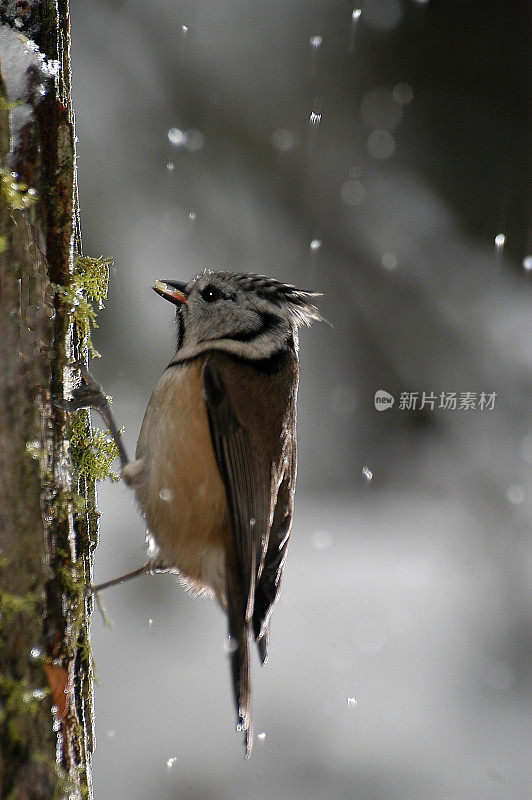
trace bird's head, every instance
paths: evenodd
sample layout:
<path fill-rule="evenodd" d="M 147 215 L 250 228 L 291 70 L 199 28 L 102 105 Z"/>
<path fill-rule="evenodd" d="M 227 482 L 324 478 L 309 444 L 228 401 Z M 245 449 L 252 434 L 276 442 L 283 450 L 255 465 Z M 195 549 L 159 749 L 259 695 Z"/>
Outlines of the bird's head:
<path fill-rule="evenodd" d="M 207 270 L 187 284 L 169 280 L 156 282 L 153 288 L 157 293 L 177 306 L 178 336 L 177 348 L 183 357 L 191 357 L 210 349 L 224 350 L 246 358 L 266 358 L 278 351 L 297 344 L 297 328 L 301 325 L 310 325 L 312 321 L 323 319 L 312 299 L 320 294 L 302 290 L 271 278 L 259 275 Z"/>

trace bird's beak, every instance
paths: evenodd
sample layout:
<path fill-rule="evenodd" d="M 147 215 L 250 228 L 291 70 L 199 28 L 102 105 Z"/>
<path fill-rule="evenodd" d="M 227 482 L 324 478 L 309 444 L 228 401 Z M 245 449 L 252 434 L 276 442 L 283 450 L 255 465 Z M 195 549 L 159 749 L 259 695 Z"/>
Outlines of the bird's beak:
<path fill-rule="evenodd" d="M 161 281 L 157 280 L 152 288 L 157 293 L 162 297 L 167 300 L 178 306 L 183 304 L 188 306 L 188 301 L 185 292 L 186 284 L 174 281 Z"/>

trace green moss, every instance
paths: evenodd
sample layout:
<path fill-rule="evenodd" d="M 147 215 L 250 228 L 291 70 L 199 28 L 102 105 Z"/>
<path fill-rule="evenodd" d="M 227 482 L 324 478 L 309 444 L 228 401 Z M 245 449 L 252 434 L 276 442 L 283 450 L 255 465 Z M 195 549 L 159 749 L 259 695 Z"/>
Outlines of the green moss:
<path fill-rule="evenodd" d="M 11 102 L 7 101 L 5 97 L 0 96 L 0 112 L 8 112 L 24 104 L 22 100 L 12 101 Z"/>
<path fill-rule="evenodd" d="M 70 443 L 70 451 L 73 463 L 79 475 L 91 480 L 102 480 L 108 477 L 115 482 L 119 480 L 120 476 L 112 471 L 112 463 L 118 456 L 118 449 L 111 435 L 107 432 L 97 429 L 92 430 L 88 422 L 88 413 L 84 410 L 80 410 L 71 416 L 68 425 L 68 436 Z"/>
<path fill-rule="evenodd" d="M 109 271 L 113 260 L 105 257 L 93 258 L 76 254 L 74 269 L 69 286 L 54 285 L 53 287 L 66 305 L 77 332 L 81 350 L 88 350 L 93 357 L 99 356 L 92 343 L 91 332 L 96 326 L 97 311 L 94 304 L 98 304 L 98 308 L 102 308 L 108 292 Z M 88 412 L 81 410 L 71 416 L 68 426 L 68 435 L 72 460 L 79 477 L 87 479 L 89 483 L 109 477 L 115 482 L 120 477 L 111 470 L 112 462 L 118 457 L 118 450 L 109 433 L 97 429 L 91 430 Z M 79 507 L 73 509 L 77 515 L 87 513 L 88 509 Z M 68 507 L 68 502 L 80 502 L 74 498 L 63 498 Z M 64 505 L 58 507 L 58 513 L 66 510 Z"/>
<path fill-rule="evenodd" d="M 76 517 L 88 513 L 88 501 L 81 495 L 76 492 L 60 489 L 56 493 L 54 498 L 50 506 L 50 512 L 56 520 L 68 520 L 71 513 Z"/>
<path fill-rule="evenodd" d="M 91 644 L 89 635 L 85 627 L 81 627 L 79 634 L 78 643 L 78 648 L 81 660 L 92 669 L 93 667 L 93 660 Z"/>
<path fill-rule="evenodd" d="M 58 293 L 68 309 L 68 313 L 76 327 L 81 347 L 88 349 L 92 357 L 99 357 L 100 355 L 94 347 L 91 337 L 92 330 L 98 327 L 96 322 L 97 312 L 92 303 L 98 303 L 98 308 L 103 308 L 103 301 L 107 298 L 109 274 L 110 267 L 113 263 L 111 259 L 103 257 L 93 258 L 77 255 L 75 259 L 75 264 L 69 286 L 54 284 L 53 289 Z"/>
<path fill-rule="evenodd" d="M 33 593 L 28 593 L 21 595 L 14 594 L 0 590 L 0 612 L 3 617 L 9 618 L 17 614 L 25 612 L 31 615 L 35 614 L 35 604 L 39 603 L 42 599 L 40 595 Z"/>
<path fill-rule="evenodd" d="M 75 600 L 82 598 L 85 588 L 85 582 L 83 576 L 83 559 L 78 559 L 75 563 L 69 560 L 67 554 L 61 551 L 57 554 L 66 561 L 56 567 L 56 572 L 60 579 L 63 589 Z"/>
<path fill-rule="evenodd" d="M 76 255 L 74 276 L 75 274 L 88 298 L 92 300 L 100 303 L 107 298 L 109 275 L 109 270 L 112 265 L 112 259 L 101 256 L 98 258 L 93 258 L 80 255 Z"/>
<path fill-rule="evenodd" d="M 65 433 L 74 472 L 78 475 L 73 490 L 62 489 L 52 494 L 50 513 L 56 521 L 69 523 L 73 519 L 76 546 L 71 553 L 65 542 L 56 552 L 54 567 L 60 586 L 65 606 L 68 631 L 63 644 L 63 655 L 69 662 L 76 661 L 76 674 L 82 677 L 76 689 L 76 706 L 79 721 L 70 720 L 68 726 L 79 753 L 92 749 L 92 691 L 94 667 L 90 641 L 89 616 L 94 602 L 87 591 L 91 573 L 90 553 L 97 541 L 98 513 L 95 506 L 94 483 L 109 477 L 115 481 L 120 478 L 111 468 L 118 455 L 118 449 L 110 434 L 98 429 L 92 430 L 89 412 L 85 408 L 68 415 Z M 107 296 L 109 273 L 111 260 L 103 257 L 95 259 L 77 255 L 68 286 L 56 285 L 51 286 L 65 306 L 66 313 L 74 329 L 75 359 L 86 358 L 87 354 L 98 356 L 91 339 L 92 331 L 97 327 L 96 316 Z M 80 773 L 78 790 L 88 797 L 87 777 Z M 32 458 L 40 459 L 40 452 L 30 444 L 27 451 Z M 82 555 L 73 561 L 74 552 Z M 62 789 L 58 788 L 58 796 L 63 797 Z"/>
<path fill-rule="evenodd" d="M 7 721 L 7 727 L 11 741 L 16 744 L 25 743 L 25 716 L 35 716 L 40 710 L 42 701 L 51 694 L 49 688 L 38 689 L 32 688 L 25 679 L 20 680 L 0 675 L 0 690 L 6 699 L 2 711 L 1 722 Z"/>
<path fill-rule="evenodd" d="M 86 608 L 85 603 L 87 586 L 84 576 L 83 558 L 75 562 L 67 562 L 57 567 L 57 572 L 59 576 L 65 597 L 68 602 L 70 631 L 66 645 L 66 654 L 70 660 L 79 657 L 92 672 L 92 655 L 89 636 L 86 632 L 85 619 Z M 75 737 L 79 739 L 82 731 L 75 729 Z"/>
<path fill-rule="evenodd" d="M 72 628 L 72 634 L 70 638 L 72 645 L 71 657 L 77 655 L 92 669 L 93 661 L 89 633 L 85 623 L 85 602 L 87 598 L 87 583 L 85 573 L 85 561 L 83 556 L 76 561 L 72 561 L 66 552 L 59 550 L 57 554 L 60 560 L 56 567 L 56 571 L 69 604 Z"/>

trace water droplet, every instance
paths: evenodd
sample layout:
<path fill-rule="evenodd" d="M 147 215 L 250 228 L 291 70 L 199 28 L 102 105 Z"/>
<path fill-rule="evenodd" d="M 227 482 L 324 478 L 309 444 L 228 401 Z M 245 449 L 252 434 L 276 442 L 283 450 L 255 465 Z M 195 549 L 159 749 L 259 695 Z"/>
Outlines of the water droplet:
<path fill-rule="evenodd" d="M 347 700 L 347 704 L 348 708 L 353 709 L 357 708 L 358 706 L 358 701 L 356 697 L 348 697 Z"/>
<path fill-rule="evenodd" d="M 33 646 L 30 651 L 30 655 L 32 659 L 37 660 L 42 657 L 42 651 L 40 647 L 38 646 Z"/>
<path fill-rule="evenodd" d="M 356 207 L 360 206 L 363 202 L 366 196 L 366 191 L 364 185 L 360 182 L 356 180 L 347 180 L 342 185 L 340 191 L 340 196 L 343 201 L 349 205 Z"/>
<path fill-rule="evenodd" d="M 349 53 L 354 53 L 355 38 L 358 25 L 362 13 L 362 9 L 353 9 L 351 16 L 351 27 L 349 37 L 349 42 L 348 49 Z"/>
<path fill-rule="evenodd" d="M 43 689 L 33 689 L 32 694 L 35 699 L 42 700 L 46 695 L 46 691 Z"/>
<path fill-rule="evenodd" d="M 263 731 L 257 734 L 257 738 L 260 740 L 264 740 L 266 737 L 266 732 Z"/>
<path fill-rule="evenodd" d="M 402 17 L 403 11 L 401 3 L 397 0 L 372 0 L 372 4 L 367 4 L 364 9 L 364 19 L 366 23 L 378 30 L 390 30 L 397 26 Z"/>
<path fill-rule="evenodd" d="M 109 738 L 114 738 L 116 735 L 116 730 L 111 728 L 106 731 L 106 736 Z"/>
<path fill-rule="evenodd" d="M 173 498 L 173 493 L 171 489 L 167 487 L 164 487 L 159 490 L 159 498 L 164 502 L 170 502 Z"/>
<path fill-rule="evenodd" d="M 171 128 L 168 132 L 168 138 L 171 143 L 176 146 L 184 145 L 185 141 L 185 133 L 178 128 Z"/>
<path fill-rule="evenodd" d="M 373 476 L 373 472 L 367 466 L 363 466 L 362 471 L 362 475 L 364 476 L 368 483 L 372 480 Z"/>
<path fill-rule="evenodd" d="M 184 34 L 188 33 L 189 27 L 185 25 L 183 25 L 182 24 L 181 29 L 183 33 Z"/>
<path fill-rule="evenodd" d="M 511 485 L 507 490 L 506 494 L 508 501 L 512 504 L 517 505 L 523 502 L 525 497 L 525 493 L 522 487 L 517 485 Z"/>
<path fill-rule="evenodd" d="M 528 255 L 524 257 L 522 261 L 522 265 L 525 271 L 532 271 L 532 255 Z"/>
<path fill-rule="evenodd" d="M 224 641 L 223 648 L 226 655 L 229 655 L 235 652 L 238 648 L 238 642 L 234 637 L 228 636 Z"/>
<path fill-rule="evenodd" d="M 41 442 L 38 440 L 34 440 L 26 442 L 26 451 L 30 454 L 33 459 L 38 460 L 42 452 Z"/>
<path fill-rule="evenodd" d="M 59 732 L 61 728 L 61 721 L 57 716 L 53 721 L 52 728 L 55 733 Z"/>
<path fill-rule="evenodd" d="M 318 251 L 321 247 L 322 243 L 321 239 L 312 239 L 309 246 L 311 251 Z"/>
<path fill-rule="evenodd" d="M 391 253 L 387 252 L 382 255 L 381 260 L 381 264 L 384 269 L 392 270 L 396 268 L 398 264 L 398 260 L 396 256 Z"/>
<path fill-rule="evenodd" d="M 37 191 L 35 188 L 31 187 L 30 187 L 27 192 L 27 194 L 31 196 L 35 196 L 37 195 Z"/>
<path fill-rule="evenodd" d="M 153 618 L 149 618 L 148 623 L 149 626 L 151 627 L 153 623 Z"/>
<path fill-rule="evenodd" d="M 312 546 L 318 550 L 323 550 L 327 549 L 331 546 L 332 540 L 332 536 L 330 532 L 326 530 L 316 530 L 312 535 Z"/>
<path fill-rule="evenodd" d="M 498 257 L 502 256 L 504 247 L 506 241 L 506 237 L 504 233 L 500 233 L 495 236 L 494 240 L 495 248 L 495 253 Z"/>
<path fill-rule="evenodd" d="M 177 760 L 177 757 L 174 756 L 169 758 L 166 763 L 167 769 L 169 770 L 173 767 Z"/>
<path fill-rule="evenodd" d="M 381 160 L 389 158 L 395 152 L 395 141 L 393 136 L 386 130 L 376 129 L 368 136 L 367 143 L 367 148 L 371 155 Z"/>
<path fill-rule="evenodd" d="M 192 211 L 189 214 L 189 219 L 191 222 L 195 222 L 197 217 L 196 213 Z"/>
<path fill-rule="evenodd" d="M 256 524 L 256 519 L 253 517 L 251 517 L 249 521 L 249 524 L 251 528 L 254 528 Z"/>
<path fill-rule="evenodd" d="M 175 170 L 175 164 L 172 162 L 168 162 L 166 166 L 167 170 L 171 172 Z"/>
<path fill-rule="evenodd" d="M 315 49 L 317 49 L 321 46 L 322 40 L 322 36 L 320 35 L 315 35 L 310 38 L 309 42 L 311 47 Z"/>
<path fill-rule="evenodd" d="M 404 82 L 399 82 L 394 86 L 392 94 L 395 101 L 402 105 L 406 105 L 410 103 L 413 99 L 413 92 L 412 88 L 408 83 Z"/>
<path fill-rule="evenodd" d="M 283 128 L 278 128 L 271 134 L 271 142 L 274 148 L 281 152 L 289 152 L 296 149 L 299 145 L 299 137 L 297 133 L 289 129 Z"/>
<path fill-rule="evenodd" d="M 322 119 L 322 98 L 317 96 L 314 100 L 313 107 L 309 119 L 308 153 L 311 156 L 317 141 L 319 127 Z"/>

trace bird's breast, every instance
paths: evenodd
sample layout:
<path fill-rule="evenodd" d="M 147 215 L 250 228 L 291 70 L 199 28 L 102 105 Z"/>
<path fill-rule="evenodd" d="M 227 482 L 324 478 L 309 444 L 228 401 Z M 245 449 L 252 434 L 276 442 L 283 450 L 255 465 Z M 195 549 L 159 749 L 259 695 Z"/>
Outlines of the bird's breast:
<path fill-rule="evenodd" d="M 155 387 L 145 414 L 137 447 L 138 478 L 134 482 L 137 498 L 146 518 L 148 526 L 160 549 L 163 559 L 171 566 L 177 568 L 195 590 L 211 590 L 222 601 L 225 590 L 225 552 L 230 540 L 230 526 L 225 489 L 215 460 L 206 408 L 202 393 L 202 375 L 203 359 L 183 365 L 173 366 L 165 372 Z"/>

